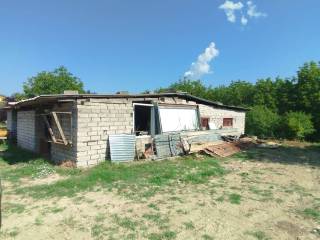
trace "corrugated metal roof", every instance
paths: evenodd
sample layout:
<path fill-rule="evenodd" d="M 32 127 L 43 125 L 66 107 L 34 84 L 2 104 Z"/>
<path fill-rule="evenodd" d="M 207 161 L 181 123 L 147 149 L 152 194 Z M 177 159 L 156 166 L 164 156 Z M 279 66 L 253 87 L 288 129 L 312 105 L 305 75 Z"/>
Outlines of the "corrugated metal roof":
<path fill-rule="evenodd" d="M 110 153 L 112 162 L 122 162 L 133 161 L 135 157 L 135 147 L 136 139 L 135 135 L 124 134 L 120 134 L 118 135 L 109 135 Z"/>
<path fill-rule="evenodd" d="M 32 98 L 17 102 L 12 106 L 14 107 L 27 106 L 31 106 L 37 104 L 51 103 L 60 100 L 84 99 L 91 98 L 99 98 L 116 99 L 143 98 L 148 98 L 171 97 L 179 97 L 190 101 L 194 101 L 198 103 L 202 103 L 202 104 L 214 106 L 218 108 L 223 108 L 236 110 L 243 111 L 247 111 L 250 109 L 236 106 L 225 105 L 221 103 L 208 100 L 194 96 L 184 92 L 178 92 L 176 93 L 163 93 L 141 94 L 84 94 L 66 95 L 62 94 L 46 95 L 42 95 Z"/>

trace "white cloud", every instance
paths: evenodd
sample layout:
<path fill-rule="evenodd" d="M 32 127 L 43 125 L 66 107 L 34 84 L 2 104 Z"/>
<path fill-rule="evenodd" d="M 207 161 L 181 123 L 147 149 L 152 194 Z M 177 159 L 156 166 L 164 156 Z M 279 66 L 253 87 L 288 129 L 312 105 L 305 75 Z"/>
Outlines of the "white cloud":
<path fill-rule="evenodd" d="M 236 18 L 235 11 L 241 10 L 242 9 L 244 5 L 240 2 L 236 3 L 228 0 L 226 0 L 224 4 L 220 5 L 219 8 L 224 10 L 226 14 L 228 21 L 232 22 L 232 23 L 236 22 Z"/>
<path fill-rule="evenodd" d="M 190 68 L 189 71 L 185 72 L 184 77 L 191 79 L 199 79 L 202 75 L 207 74 L 212 72 L 210 66 L 210 62 L 219 55 L 219 51 L 216 47 L 214 42 L 211 42 L 209 46 L 207 47 L 203 53 L 198 56 L 197 61 L 192 63 Z"/>
<path fill-rule="evenodd" d="M 267 15 L 266 13 L 260 12 L 257 10 L 257 6 L 254 4 L 252 0 L 247 1 L 245 6 L 242 1 L 237 2 L 229 1 L 231 0 L 226 0 L 223 4 L 219 6 L 219 9 L 221 9 L 225 11 L 227 18 L 229 22 L 233 23 L 237 22 L 237 12 L 238 10 L 240 15 L 241 13 L 240 23 L 244 26 L 248 24 L 249 18 L 255 18 L 266 17 Z"/>
<path fill-rule="evenodd" d="M 247 15 L 252 18 L 266 17 L 268 15 L 265 13 L 257 11 L 257 6 L 252 2 L 254 1 L 248 1 L 247 4 L 248 6 Z"/>
<path fill-rule="evenodd" d="M 243 25 L 247 25 L 248 21 L 248 20 L 243 14 L 241 17 L 241 24 Z"/>

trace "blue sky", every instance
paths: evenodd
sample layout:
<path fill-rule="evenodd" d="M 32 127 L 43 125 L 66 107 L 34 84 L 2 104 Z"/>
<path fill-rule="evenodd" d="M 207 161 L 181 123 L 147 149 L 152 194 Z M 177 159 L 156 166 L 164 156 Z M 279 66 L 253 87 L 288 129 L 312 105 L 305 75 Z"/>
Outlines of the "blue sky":
<path fill-rule="evenodd" d="M 268 15 L 251 19 L 246 14 L 247 2 L 241 0 L 243 8 L 235 13 L 237 18 L 235 22 L 230 22 L 221 6 L 226 0 L 151 0 L 57 0 L 53 1 L 37 0 L 20 1 L 14 0 L 0 1 L 0 93 L 8 95 L 22 90 L 22 83 L 42 70 L 51 70 L 63 64 L 84 82 L 85 88 L 100 93 L 111 93 L 121 90 L 135 92 L 167 86 L 181 77 L 213 41 L 219 54 L 206 63 L 211 67 L 210 73 L 199 76 L 205 83 L 216 86 L 240 79 L 254 82 L 258 78 L 282 76 L 287 77 L 293 76 L 298 68 L 306 61 L 313 60 L 320 61 L 320 0 L 257 0 L 253 1 L 259 11 Z M 241 13 L 249 19 L 245 27 L 239 20 Z"/>

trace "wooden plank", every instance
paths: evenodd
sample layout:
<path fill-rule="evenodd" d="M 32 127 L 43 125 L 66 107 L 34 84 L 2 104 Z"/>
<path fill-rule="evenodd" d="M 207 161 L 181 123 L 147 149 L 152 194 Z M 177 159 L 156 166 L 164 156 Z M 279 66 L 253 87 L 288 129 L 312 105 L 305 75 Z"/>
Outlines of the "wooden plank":
<path fill-rule="evenodd" d="M 56 112 L 52 112 L 52 114 L 54 118 L 56 124 L 59 132 L 64 144 L 67 145 L 68 145 L 68 141 L 67 141 L 63 131 L 61 125 L 57 116 Z"/>
<path fill-rule="evenodd" d="M 44 115 L 42 115 L 44 121 L 47 127 L 50 134 L 51 138 L 54 143 L 58 142 L 57 141 L 55 137 L 52 129 L 50 125 L 46 116 Z"/>
<path fill-rule="evenodd" d="M 54 112 L 57 114 L 66 114 L 71 115 L 73 113 L 71 112 Z"/>

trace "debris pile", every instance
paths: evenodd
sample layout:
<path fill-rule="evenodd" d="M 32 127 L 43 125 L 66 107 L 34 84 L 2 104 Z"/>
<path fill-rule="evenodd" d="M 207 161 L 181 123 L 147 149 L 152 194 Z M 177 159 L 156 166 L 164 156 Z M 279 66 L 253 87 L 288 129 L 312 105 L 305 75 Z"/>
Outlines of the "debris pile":
<path fill-rule="evenodd" d="M 61 167 L 68 168 L 76 168 L 76 164 L 75 161 L 69 160 L 65 160 L 61 162 L 60 162 L 59 166 Z"/>
<path fill-rule="evenodd" d="M 211 156 L 215 156 L 217 155 L 221 157 L 227 157 L 232 155 L 240 151 L 240 148 L 234 143 L 227 142 L 223 142 L 223 143 L 216 145 L 212 145 L 205 148 L 201 151 Z"/>
<path fill-rule="evenodd" d="M 251 137 L 244 136 L 239 138 L 235 136 L 222 136 L 222 141 L 217 142 L 213 143 L 208 143 L 199 145 L 191 146 L 191 152 L 197 152 L 206 154 L 212 156 L 228 157 L 238 152 L 254 147 L 264 148 L 275 149 L 281 146 L 281 144 L 274 142 L 270 141 L 260 140 L 255 136 Z"/>

